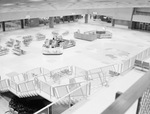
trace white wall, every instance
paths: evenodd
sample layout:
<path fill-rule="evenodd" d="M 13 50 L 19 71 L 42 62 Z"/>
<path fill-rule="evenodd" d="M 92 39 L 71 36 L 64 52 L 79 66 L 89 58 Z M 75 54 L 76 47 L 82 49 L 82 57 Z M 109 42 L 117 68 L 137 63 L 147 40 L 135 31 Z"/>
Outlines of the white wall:
<path fill-rule="evenodd" d="M 133 15 L 133 21 L 141 22 L 150 23 L 150 16 L 138 15 Z"/>
<path fill-rule="evenodd" d="M 101 8 L 99 9 L 91 9 L 89 10 L 85 9 L 69 10 L 57 10 L 41 11 L 42 10 L 36 11 L 24 11 L 10 12 L 0 13 L 0 21 L 15 20 L 21 19 L 25 19 L 27 16 L 31 16 L 29 17 L 31 18 L 45 17 L 56 16 L 70 15 L 77 14 L 86 14 L 88 13 L 93 14 L 91 13 L 96 12 L 101 15 L 104 15 L 113 17 L 115 19 L 127 20 L 131 20 L 131 16 L 132 14 L 133 8 Z"/>
<path fill-rule="evenodd" d="M 44 17 L 59 16 L 69 15 L 78 14 L 86 14 L 87 12 L 87 10 L 83 9 L 79 10 L 81 9 L 77 10 L 57 10 L 41 11 L 42 10 L 36 11 L 24 11 L 18 12 L 20 11 L 16 12 L 10 12 L 0 13 L 0 21 L 15 20 L 21 19 L 25 19 L 26 17 L 30 16 L 30 18 L 35 18 Z"/>
<path fill-rule="evenodd" d="M 102 15 L 113 17 L 114 19 L 127 20 L 131 20 L 132 12 L 133 12 L 133 8 L 101 8 L 99 9 L 90 9 L 89 12 L 91 15 L 93 12 L 97 12 L 97 14 Z"/>
<path fill-rule="evenodd" d="M 136 11 L 145 12 L 150 12 L 150 8 L 136 8 Z"/>
<path fill-rule="evenodd" d="M 130 22 L 125 20 L 120 20 L 116 19 L 115 21 L 115 25 L 120 25 L 129 26 Z"/>

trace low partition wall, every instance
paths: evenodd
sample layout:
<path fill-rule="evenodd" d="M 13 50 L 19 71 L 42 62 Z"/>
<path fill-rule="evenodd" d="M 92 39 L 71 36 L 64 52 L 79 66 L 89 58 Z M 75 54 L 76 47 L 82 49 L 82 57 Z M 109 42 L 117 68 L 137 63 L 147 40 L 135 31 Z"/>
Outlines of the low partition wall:
<path fill-rule="evenodd" d="M 150 105 L 150 99 L 149 101 L 150 95 L 150 71 L 148 72 L 143 76 L 127 90 L 122 94 L 109 106 L 100 114 L 149 114 L 150 110 L 149 103 Z M 138 100 L 138 104 L 137 102 Z M 135 105 L 137 106 L 134 106 Z"/>
<path fill-rule="evenodd" d="M 144 60 L 148 58 L 149 56 L 150 58 L 150 48 L 149 48 L 147 49 L 146 49 L 138 54 L 125 61 L 121 63 L 121 69 L 120 73 L 123 73 L 133 68 L 135 60 L 137 59 L 140 60 Z"/>
<path fill-rule="evenodd" d="M 97 39 L 97 35 L 95 34 L 88 33 L 86 32 L 82 33 L 78 32 L 74 32 L 74 37 L 78 39 L 90 41 L 96 40 Z"/>
<path fill-rule="evenodd" d="M 112 38 L 112 33 L 108 31 L 104 31 L 92 30 L 93 31 L 88 31 L 83 33 L 90 34 L 94 34 L 92 35 L 96 34 L 98 39 L 101 39 Z"/>
<path fill-rule="evenodd" d="M 90 90 L 86 87 L 90 85 L 90 82 L 86 82 L 88 83 L 85 83 L 79 87 L 76 88 L 70 92 L 66 92 L 68 93 L 57 99 L 57 100 L 50 104 L 38 111 L 33 114 L 52 114 L 54 110 L 55 110 L 55 112 L 58 108 L 59 112 L 56 113 L 59 114 L 60 114 L 76 103 L 78 102 L 87 98 L 89 94 L 88 91 Z M 71 98 L 75 95 L 75 97 L 79 97 L 82 98 L 78 100 L 80 101 L 74 101 L 75 100 Z M 59 106 L 57 105 L 61 104 L 64 106 L 62 107 L 61 108 L 60 110 L 59 107 Z M 54 109 L 53 108 L 54 106 L 56 108 Z M 62 109 L 63 107 L 63 110 L 61 110 Z M 83 91 L 84 90 L 86 91 Z"/>

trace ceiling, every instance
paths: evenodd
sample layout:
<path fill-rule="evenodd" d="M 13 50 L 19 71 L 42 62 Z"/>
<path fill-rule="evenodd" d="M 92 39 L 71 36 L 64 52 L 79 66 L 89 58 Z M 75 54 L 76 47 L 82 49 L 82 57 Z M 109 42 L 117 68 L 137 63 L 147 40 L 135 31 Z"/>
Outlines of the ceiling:
<path fill-rule="evenodd" d="M 100 8 L 106 8 L 123 7 L 150 7 L 150 0 L 0 0 L 0 12 L 5 12 L 22 11 L 27 11 L 44 10 L 60 10 L 77 9 L 83 9 Z"/>

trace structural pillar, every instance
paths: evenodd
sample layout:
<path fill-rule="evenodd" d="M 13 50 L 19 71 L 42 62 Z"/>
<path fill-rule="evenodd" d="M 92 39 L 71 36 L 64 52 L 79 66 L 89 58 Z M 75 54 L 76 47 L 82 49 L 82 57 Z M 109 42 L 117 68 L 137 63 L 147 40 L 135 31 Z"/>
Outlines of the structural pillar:
<path fill-rule="evenodd" d="M 129 21 L 128 25 L 128 29 L 132 29 L 132 25 L 133 27 L 132 22 L 133 21 Z"/>
<path fill-rule="evenodd" d="M 5 22 L 2 22 L 2 28 L 4 32 L 5 30 Z"/>
<path fill-rule="evenodd" d="M 85 23 L 88 23 L 88 14 L 85 14 Z"/>
<path fill-rule="evenodd" d="M 131 29 L 133 28 L 133 15 L 135 14 L 136 10 L 134 7 L 132 13 L 131 17 L 131 21 L 129 23 L 128 28 Z"/>
<path fill-rule="evenodd" d="M 49 17 L 49 26 L 50 28 L 54 28 L 54 17 Z"/>
<path fill-rule="evenodd" d="M 21 19 L 21 28 L 24 29 L 24 21 L 25 20 Z"/>
<path fill-rule="evenodd" d="M 112 19 L 112 25 L 114 28 L 115 24 L 115 19 Z"/>
<path fill-rule="evenodd" d="M 75 21 L 75 15 L 71 16 L 73 17 L 73 21 Z"/>

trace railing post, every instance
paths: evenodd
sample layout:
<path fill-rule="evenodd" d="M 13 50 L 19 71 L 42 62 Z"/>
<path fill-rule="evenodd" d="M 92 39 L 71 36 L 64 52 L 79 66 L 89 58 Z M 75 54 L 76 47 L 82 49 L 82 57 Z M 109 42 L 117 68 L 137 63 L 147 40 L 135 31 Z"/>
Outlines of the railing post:
<path fill-rule="evenodd" d="M 69 109 L 71 106 L 71 100 L 70 93 L 68 97 L 69 97 Z"/>
<path fill-rule="evenodd" d="M 50 87 L 50 100 L 51 98 L 51 85 Z"/>
<path fill-rule="evenodd" d="M 137 114 L 139 114 L 140 109 L 140 105 L 142 97 L 141 96 L 138 100 L 137 108 L 136 113 Z"/>
<path fill-rule="evenodd" d="M 50 111 L 49 108 L 51 107 L 47 108 L 48 110 L 48 114 L 50 114 L 49 111 Z"/>
<path fill-rule="evenodd" d="M 116 99 L 123 93 L 119 91 L 118 91 L 115 96 L 115 100 Z"/>

